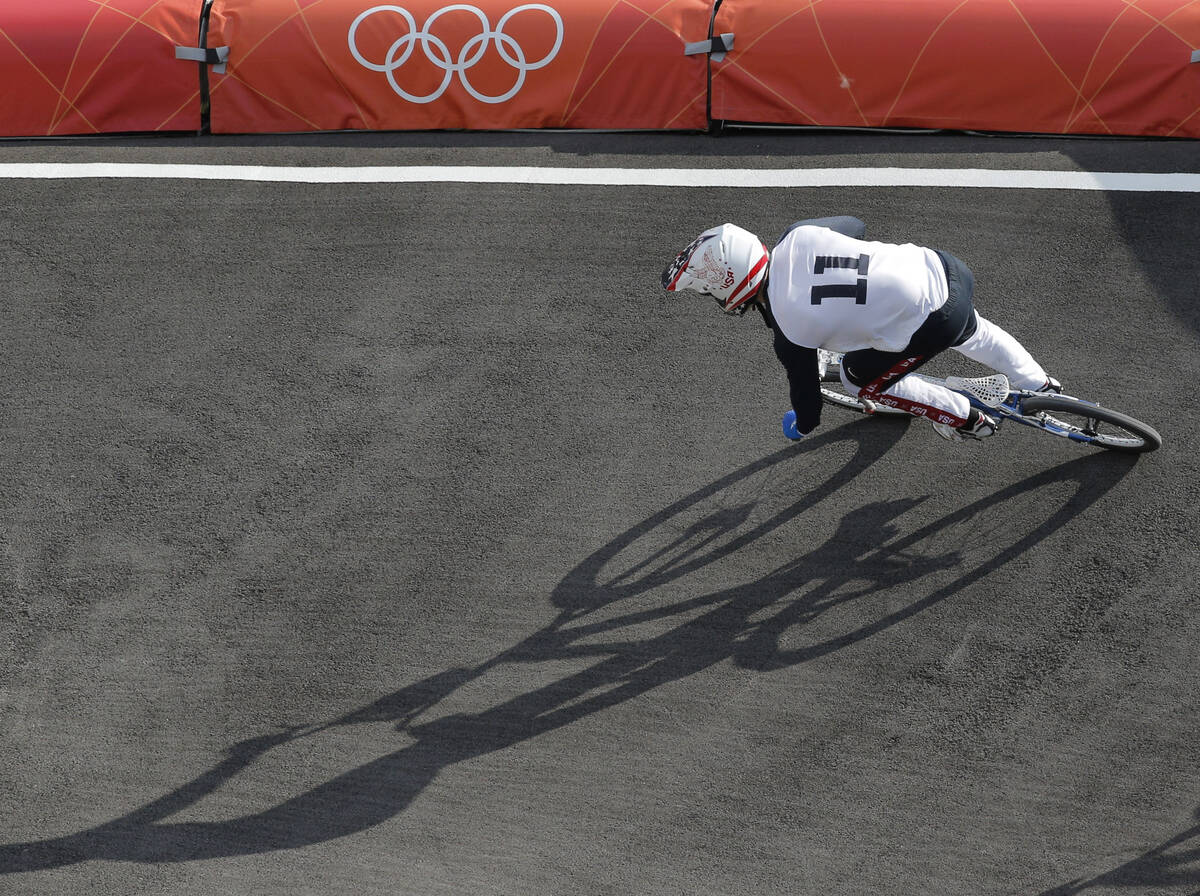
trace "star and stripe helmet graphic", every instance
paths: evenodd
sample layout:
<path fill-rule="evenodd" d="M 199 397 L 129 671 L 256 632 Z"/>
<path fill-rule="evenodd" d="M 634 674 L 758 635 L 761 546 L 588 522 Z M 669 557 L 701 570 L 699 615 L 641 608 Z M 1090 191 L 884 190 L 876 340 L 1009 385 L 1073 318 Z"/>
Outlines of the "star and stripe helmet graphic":
<path fill-rule="evenodd" d="M 742 314 L 749 307 L 748 302 L 757 292 L 766 274 L 769 255 L 765 245 L 753 234 L 731 223 L 727 223 L 705 231 L 682 251 L 663 272 L 662 285 L 669 292 L 691 289 L 714 298 L 726 314 Z"/>

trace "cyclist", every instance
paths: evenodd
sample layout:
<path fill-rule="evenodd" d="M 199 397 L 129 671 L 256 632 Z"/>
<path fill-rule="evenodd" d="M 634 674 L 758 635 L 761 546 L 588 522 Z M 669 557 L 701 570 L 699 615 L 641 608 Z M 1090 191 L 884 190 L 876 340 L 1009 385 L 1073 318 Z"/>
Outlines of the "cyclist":
<path fill-rule="evenodd" d="M 910 244 L 898 245 L 864 240 L 866 225 L 855 217 L 842 216 L 801 221 L 789 227 L 771 251 L 752 233 L 729 223 L 705 231 L 679 254 L 661 276 L 665 290 L 691 289 L 714 297 L 725 313 L 738 315 L 757 307 L 774 334 L 774 351 L 787 373 L 794 416 L 785 418 L 785 433 L 798 441 L 820 424 L 820 349 L 843 353 L 842 382 L 850 393 L 930 419 L 937 434 L 951 441 L 985 438 L 996 433 L 997 421 L 945 386 L 906 376 L 949 347 L 1007 376 L 1013 388 L 1060 392 L 1061 387 L 1014 337 L 977 313 L 973 306 L 974 275 L 964 263 L 950 254 Z"/>

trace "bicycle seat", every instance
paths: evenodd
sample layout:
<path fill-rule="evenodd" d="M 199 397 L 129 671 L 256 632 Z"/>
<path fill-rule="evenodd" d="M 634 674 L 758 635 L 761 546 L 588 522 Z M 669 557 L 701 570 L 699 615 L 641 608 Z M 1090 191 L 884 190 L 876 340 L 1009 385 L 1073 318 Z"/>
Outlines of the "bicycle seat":
<path fill-rule="evenodd" d="M 950 376 L 945 379 L 946 386 L 952 390 L 966 393 L 972 396 L 987 407 L 998 407 L 1007 397 L 1010 391 L 1009 379 L 1001 373 L 985 377 L 969 378 Z"/>

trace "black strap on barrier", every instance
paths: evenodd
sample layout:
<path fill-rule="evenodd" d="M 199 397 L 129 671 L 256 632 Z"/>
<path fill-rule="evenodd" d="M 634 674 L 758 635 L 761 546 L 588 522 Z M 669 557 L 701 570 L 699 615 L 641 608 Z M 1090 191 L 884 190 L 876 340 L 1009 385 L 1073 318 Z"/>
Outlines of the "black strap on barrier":
<path fill-rule="evenodd" d="M 200 126 L 199 134 L 204 135 L 210 133 L 210 99 L 209 72 L 210 66 L 219 73 L 223 73 L 229 56 L 230 47 L 221 47 L 211 48 L 207 46 L 207 37 L 212 0 L 203 0 L 199 19 L 198 38 L 198 45 L 194 47 L 175 46 L 175 59 L 198 63 L 199 76 Z"/>
<path fill-rule="evenodd" d="M 211 132 L 211 110 L 209 76 L 208 64 L 200 66 L 200 133 L 205 136 Z M 211 7 L 214 0 L 204 0 L 199 26 L 198 41 L 198 47 L 207 48 L 207 39 Z"/>
<path fill-rule="evenodd" d="M 720 129 L 713 120 L 712 113 L 712 69 L 713 61 L 711 52 L 706 56 L 707 76 L 706 105 L 706 120 L 708 124 L 708 134 L 717 133 Z M 715 21 L 722 0 L 715 0 L 710 17 L 708 32 L 708 38 L 711 47 L 714 39 Z"/>

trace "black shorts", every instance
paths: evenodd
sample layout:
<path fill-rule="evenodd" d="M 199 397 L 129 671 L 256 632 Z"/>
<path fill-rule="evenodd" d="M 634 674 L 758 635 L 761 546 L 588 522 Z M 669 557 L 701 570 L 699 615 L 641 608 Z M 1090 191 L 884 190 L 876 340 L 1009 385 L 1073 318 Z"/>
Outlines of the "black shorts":
<path fill-rule="evenodd" d="M 915 370 L 940 352 L 965 342 L 973 336 L 977 328 L 976 314 L 973 306 L 974 276 L 965 263 L 951 255 L 937 251 L 946 271 L 948 286 L 948 300 L 927 318 L 912 336 L 907 346 L 901 352 L 887 352 L 875 349 L 863 349 L 846 353 L 842 361 L 842 367 L 848 379 L 859 387 L 868 386 L 908 361 L 904 375 Z"/>

